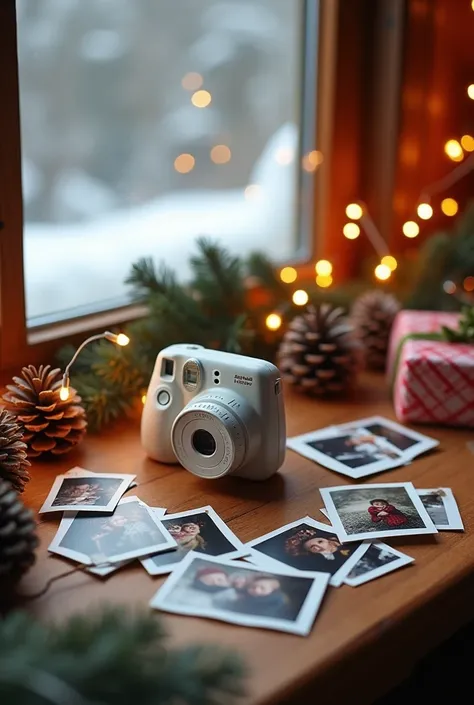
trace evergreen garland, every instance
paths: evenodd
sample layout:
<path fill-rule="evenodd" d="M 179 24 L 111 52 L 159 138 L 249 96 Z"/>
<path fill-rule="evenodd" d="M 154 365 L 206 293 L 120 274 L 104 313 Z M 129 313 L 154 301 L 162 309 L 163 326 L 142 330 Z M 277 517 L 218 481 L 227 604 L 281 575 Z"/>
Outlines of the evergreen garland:
<path fill-rule="evenodd" d="M 239 657 L 216 646 L 193 645 L 174 649 L 167 648 L 164 630 L 158 617 L 144 614 L 131 615 L 125 609 L 108 609 L 91 616 L 78 615 L 71 618 L 63 624 L 46 626 L 32 620 L 31 616 L 22 612 L 11 612 L 0 624 L 0 703 L 20 705 L 129 705 L 134 702 L 143 705 L 159 705 L 181 703 L 185 705 L 225 705 L 243 693 L 243 679 L 245 670 Z"/>

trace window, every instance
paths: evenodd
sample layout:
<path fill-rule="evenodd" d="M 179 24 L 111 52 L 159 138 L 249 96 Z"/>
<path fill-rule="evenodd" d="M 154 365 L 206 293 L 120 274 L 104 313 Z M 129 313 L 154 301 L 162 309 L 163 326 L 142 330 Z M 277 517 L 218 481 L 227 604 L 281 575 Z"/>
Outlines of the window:
<path fill-rule="evenodd" d="M 25 302 L 29 327 L 127 304 L 125 279 L 134 260 L 150 255 L 174 268 L 184 279 L 196 236 L 207 234 L 241 255 L 271 245 L 271 255 L 277 262 L 298 258 L 308 249 L 308 211 L 300 218 L 301 190 L 321 159 L 314 143 L 313 109 L 316 89 L 317 16 L 315 0 L 139 0 L 17 0 L 17 32 L 21 121 Z"/>

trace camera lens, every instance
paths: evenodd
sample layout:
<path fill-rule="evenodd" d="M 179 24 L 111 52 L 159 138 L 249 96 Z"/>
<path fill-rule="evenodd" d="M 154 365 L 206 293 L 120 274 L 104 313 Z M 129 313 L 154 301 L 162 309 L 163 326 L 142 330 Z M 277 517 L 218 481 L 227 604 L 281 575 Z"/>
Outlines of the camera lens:
<path fill-rule="evenodd" d="M 214 438 L 211 433 L 203 429 L 198 429 L 193 433 L 192 438 L 192 445 L 195 450 L 199 453 L 204 456 L 211 456 L 216 450 L 216 443 Z"/>

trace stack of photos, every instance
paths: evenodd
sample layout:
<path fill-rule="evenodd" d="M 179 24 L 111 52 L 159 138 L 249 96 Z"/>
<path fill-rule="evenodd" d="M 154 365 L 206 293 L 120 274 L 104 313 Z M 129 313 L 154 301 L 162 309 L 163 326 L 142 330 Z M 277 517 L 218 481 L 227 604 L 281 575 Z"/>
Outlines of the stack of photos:
<path fill-rule="evenodd" d="M 329 577 L 327 573 L 281 571 L 254 566 L 247 563 L 219 558 L 205 557 L 191 550 L 181 561 L 151 601 L 151 607 L 174 613 L 212 618 L 230 623 L 252 627 L 262 627 L 306 636 L 310 631 L 327 586 Z"/>
<path fill-rule="evenodd" d="M 376 542 L 369 545 L 368 548 L 364 554 L 346 577 L 344 582 L 350 586 L 355 587 L 375 579 L 409 564 L 413 562 L 413 558 L 381 542 Z"/>
<path fill-rule="evenodd" d="M 414 431 L 382 417 L 370 417 L 351 423 L 318 430 L 288 439 L 287 447 L 313 460 L 327 468 L 356 479 L 392 469 L 410 463 L 415 457 L 432 449 L 440 443 L 436 440 Z"/>
<path fill-rule="evenodd" d="M 80 468 L 74 468 L 67 473 L 56 478 L 48 495 L 39 513 L 72 511 L 81 512 L 99 512 L 110 513 L 114 511 L 120 499 L 134 482 L 135 475 L 127 474 L 97 473 Z"/>

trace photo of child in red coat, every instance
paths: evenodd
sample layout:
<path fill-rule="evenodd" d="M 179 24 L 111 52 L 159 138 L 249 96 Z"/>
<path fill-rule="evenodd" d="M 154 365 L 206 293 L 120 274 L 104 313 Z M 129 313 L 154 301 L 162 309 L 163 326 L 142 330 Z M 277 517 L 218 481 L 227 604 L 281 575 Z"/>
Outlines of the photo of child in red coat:
<path fill-rule="evenodd" d="M 370 501 L 371 506 L 367 509 L 371 516 L 372 522 L 376 523 L 381 522 L 390 528 L 404 526 L 408 521 L 408 517 L 393 505 L 384 499 L 375 499 Z"/>

